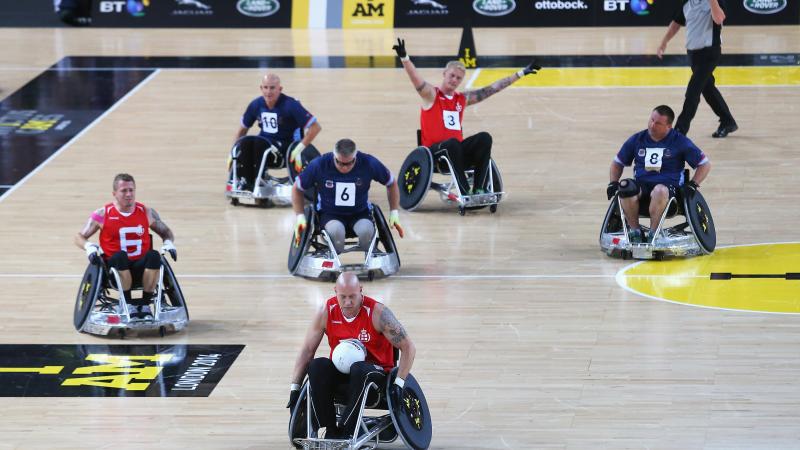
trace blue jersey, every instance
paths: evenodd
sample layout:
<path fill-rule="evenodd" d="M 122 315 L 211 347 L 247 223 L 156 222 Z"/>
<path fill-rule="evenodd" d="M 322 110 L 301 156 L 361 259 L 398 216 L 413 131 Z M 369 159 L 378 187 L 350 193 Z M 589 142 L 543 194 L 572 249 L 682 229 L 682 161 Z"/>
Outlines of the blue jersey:
<path fill-rule="evenodd" d="M 335 166 L 334 155 L 331 151 L 311 161 L 295 180 L 295 185 L 302 191 L 316 186 L 317 192 L 317 211 L 328 214 L 347 215 L 358 214 L 369 209 L 368 194 L 371 181 L 374 180 L 384 185 L 391 185 L 394 181 L 393 175 L 377 158 L 362 152 L 357 153 L 354 167 L 347 173 L 341 173 Z"/>
<path fill-rule="evenodd" d="M 317 119 L 310 113 L 294 98 L 281 94 L 274 108 L 270 109 L 263 97 L 258 97 L 249 104 L 243 115 L 241 124 L 245 128 L 250 128 L 257 120 L 260 127 L 259 135 L 274 143 L 287 145 L 293 141 L 299 139 L 299 129 L 306 129 Z"/>
<path fill-rule="evenodd" d="M 644 130 L 631 136 L 623 145 L 615 158 L 615 162 L 623 166 L 634 164 L 634 178 L 638 181 L 654 184 L 663 184 L 669 186 L 680 186 L 684 181 L 682 179 L 685 162 L 695 169 L 700 165 L 706 164 L 709 158 L 688 138 L 672 128 L 665 138 L 657 142 L 650 137 L 648 130 Z"/>

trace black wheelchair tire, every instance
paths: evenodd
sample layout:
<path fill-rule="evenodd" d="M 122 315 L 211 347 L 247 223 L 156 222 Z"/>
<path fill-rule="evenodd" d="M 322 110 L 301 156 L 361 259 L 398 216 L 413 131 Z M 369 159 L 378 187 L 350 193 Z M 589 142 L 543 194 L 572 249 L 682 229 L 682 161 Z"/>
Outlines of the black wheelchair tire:
<path fill-rule="evenodd" d="M 705 254 L 712 254 L 716 246 L 716 235 L 714 223 L 709 206 L 702 195 L 699 191 L 695 191 L 685 190 L 683 197 L 683 203 L 685 215 L 697 242 Z"/>
<path fill-rule="evenodd" d="M 373 203 L 373 214 L 378 234 L 378 238 L 383 245 L 386 252 L 395 254 L 397 257 L 399 267 L 400 265 L 400 257 L 391 231 L 379 206 Z"/>
<path fill-rule="evenodd" d="M 412 211 L 423 203 L 430 186 L 433 175 L 433 161 L 431 151 L 426 147 L 422 146 L 416 148 L 407 156 L 402 165 L 398 174 L 397 181 L 400 193 L 400 206 L 405 210 Z"/>
<path fill-rule="evenodd" d="M 302 167 L 301 171 L 305 169 L 312 160 L 315 159 L 321 155 L 320 153 L 313 144 L 309 144 L 301 153 Z M 288 147 L 287 154 L 287 168 L 289 176 L 289 180 L 291 184 L 294 184 L 296 177 L 300 174 L 295 169 L 294 164 L 288 161 L 288 156 L 300 141 L 295 141 Z M 307 201 L 312 203 L 316 201 L 316 189 L 306 189 L 304 192 L 304 196 Z"/>
<path fill-rule="evenodd" d="M 308 435 L 306 414 L 307 414 L 306 402 L 307 390 L 307 383 L 305 383 L 302 388 L 298 399 L 291 411 L 288 429 L 288 435 L 290 443 L 295 449 L 303 449 L 302 445 L 296 444 L 293 439 L 299 438 L 303 438 Z"/>
<path fill-rule="evenodd" d="M 307 225 L 305 229 L 299 246 L 295 246 L 294 234 L 292 234 L 287 262 L 287 266 L 290 274 L 294 275 L 295 274 L 300 262 L 305 255 L 310 244 L 314 231 L 314 211 L 312 205 L 306 205 L 304 211 Z"/>
<path fill-rule="evenodd" d="M 414 426 L 411 422 L 407 415 L 402 413 L 403 406 L 393 405 L 391 394 L 387 396 L 387 402 L 394 427 L 401 439 L 407 447 L 416 450 L 423 450 L 429 447 L 432 436 L 432 432 L 433 428 L 428 405 L 424 395 L 419 385 L 413 375 L 409 373 L 405 379 L 405 390 L 411 394 L 419 401 L 417 408 L 423 412 L 422 416 L 423 420 L 420 428 L 413 430 Z M 397 375 L 397 368 L 394 368 L 387 378 L 386 392 L 390 392 L 391 387 Z"/>
<path fill-rule="evenodd" d="M 74 311 L 74 326 L 76 330 L 81 331 L 100 294 L 103 287 L 104 269 L 100 264 L 90 263 L 87 267 L 82 278 L 76 299 Z"/>
<path fill-rule="evenodd" d="M 174 272 L 172 269 L 165 256 L 161 255 L 161 262 L 164 268 L 164 293 L 170 306 L 179 307 L 183 307 L 186 313 L 187 321 L 189 318 L 189 313 L 188 306 L 185 301 L 185 298 L 175 276 Z"/>
<path fill-rule="evenodd" d="M 618 197 L 615 193 L 611 200 L 603 221 L 600 232 L 600 240 L 602 236 L 607 233 L 622 231 L 622 219 L 619 212 L 618 201 Z M 618 222 L 619 226 L 614 226 Z"/>

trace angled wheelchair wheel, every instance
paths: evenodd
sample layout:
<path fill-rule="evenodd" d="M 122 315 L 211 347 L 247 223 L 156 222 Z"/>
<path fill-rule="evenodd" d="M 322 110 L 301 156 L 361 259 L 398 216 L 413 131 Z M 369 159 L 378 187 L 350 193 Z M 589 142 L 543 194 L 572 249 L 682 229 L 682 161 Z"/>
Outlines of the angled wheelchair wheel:
<path fill-rule="evenodd" d="M 373 216 L 374 218 L 379 240 L 382 244 L 386 253 L 392 253 L 396 255 L 398 261 L 398 265 L 400 264 L 400 260 L 392 233 L 379 206 L 373 203 Z"/>
<path fill-rule="evenodd" d="M 603 223 L 601 227 L 600 235 L 601 239 L 603 235 L 609 233 L 620 232 L 623 230 L 622 219 L 619 211 L 617 194 L 612 199 L 607 210 Z"/>
<path fill-rule="evenodd" d="M 294 442 L 295 439 L 302 438 L 306 438 L 308 435 L 307 424 L 307 406 L 308 384 L 306 381 L 301 390 L 300 395 L 290 414 L 290 418 L 288 432 L 290 443 L 294 448 L 300 449 L 304 447 Z"/>
<path fill-rule="evenodd" d="M 301 159 L 302 167 L 299 173 L 296 169 L 293 163 L 290 163 L 287 158 L 287 166 L 291 184 L 294 184 L 296 178 L 302 170 L 304 170 L 312 160 L 320 156 L 320 152 L 310 143 L 301 153 Z M 314 189 L 309 189 L 304 192 L 304 196 L 308 202 L 313 202 L 316 200 L 316 193 Z M 287 157 L 292 151 L 301 141 L 294 141 L 289 146 L 287 152 Z"/>
<path fill-rule="evenodd" d="M 312 205 L 307 205 L 304 210 L 307 225 L 301 237 L 299 245 L 295 245 L 294 234 L 292 234 L 289 251 L 288 259 L 287 263 L 289 272 L 293 275 L 295 274 L 300 262 L 306 254 L 312 238 L 313 236 L 315 224 L 315 213 Z"/>
<path fill-rule="evenodd" d="M 177 307 L 183 307 L 186 312 L 186 318 L 189 319 L 189 314 L 188 307 L 180 287 L 174 273 L 165 256 L 161 255 L 161 262 L 164 267 L 164 280 L 163 280 L 165 299 L 170 306 Z"/>
<path fill-rule="evenodd" d="M 415 450 L 428 449 L 432 436 L 432 423 L 429 409 L 422 390 L 413 375 L 409 374 L 405 379 L 404 394 L 400 405 L 393 404 L 392 396 L 388 395 L 387 404 L 394 426 L 406 446 Z M 387 392 L 389 392 L 397 374 L 397 368 L 394 368 L 387 378 Z"/>
<path fill-rule="evenodd" d="M 400 194 L 400 205 L 404 210 L 412 211 L 420 205 L 424 200 L 430 186 L 433 174 L 433 163 L 431 151 L 426 147 L 422 146 L 413 150 L 404 161 L 401 167 L 398 177 L 398 183 Z"/>
<path fill-rule="evenodd" d="M 503 192 L 504 187 L 502 177 L 498 168 L 494 160 L 490 160 L 491 164 L 491 168 L 492 180 L 493 184 L 491 187 L 491 192 Z M 498 195 L 497 199 L 498 203 L 499 203 L 503 195 Z"/>
<path fill-rule="evenodd" d="M 74 327 L 79 331 L 82 329 L 100 294 L 103 288 L 104 278 L 104 270 L 101 264 L 90 263 L 86 269 L 84 274 L 77 294 L 74 312 Z"/>
<path fill-rule="evenodd" d="M 701 193 L 697 191 L 692 192 L 687 189 L 684 193 L 684 210 L 689 224 L 699 245 L 706 254 L 710 254 L 714 251 L 716 244 L 716 235 L 714 223 L 709 207 Z"/>

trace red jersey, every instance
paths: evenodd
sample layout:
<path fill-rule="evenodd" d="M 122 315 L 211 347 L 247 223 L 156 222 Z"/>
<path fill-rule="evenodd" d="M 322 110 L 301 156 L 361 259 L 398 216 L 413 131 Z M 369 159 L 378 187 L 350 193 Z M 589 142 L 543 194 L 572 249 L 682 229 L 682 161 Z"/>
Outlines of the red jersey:
<path fill-rule="evenodd" d="M 332 355 L 332 351 L 341 340 L 356 338 L 364 344 L 367 350 L 367 361 L 380 365 L 388 372 L 394 367 L 394 350 L 392 345 L 386 337 L 374 328 L 371 315 L 375 312 L 377 301 L 364 295 L 361 309 L 355 318 L 349 321 L 345 318 L 335 296 L 327 300 L 326 306 L 327 312 L 326 332 L 331 350 L 330 358 Z"/>
<path fill-rule="evenodd" d="M 428 147 L 451 138 L 456 138 L 459 142 L 463 140 L 462 125 L 463 117 L 463 113 L 466 106 L 466 99 L 465 95 L 459 92 L 454 92 L 453 96 L 449 98 L 443 94 L 441 90 L 437 86 L 436 94 L 434 102 L 430 108 L 421 110 L 420 120 L 421 126 L 421 145 Z"/>
<path fill-rule="evenodd" d="M 127 253 L 130 260 L 139 260 L 151 247 L 151 241 L 149 231 L 149 221 L 146 208 L 143 204 L 136 202 L 133 212 L 126 216 L 119 212 L 113 203 L 105 204 L 103 222 L 100 234 L 100 245 L 106 258 L 110 258 L 116 252 L 123 250 Z"/>

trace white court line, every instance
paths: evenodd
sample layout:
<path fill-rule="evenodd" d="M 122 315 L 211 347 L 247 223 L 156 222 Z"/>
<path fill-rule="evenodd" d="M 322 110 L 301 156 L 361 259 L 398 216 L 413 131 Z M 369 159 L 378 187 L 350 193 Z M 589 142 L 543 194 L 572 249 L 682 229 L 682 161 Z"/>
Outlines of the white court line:
<path fill-rule="evenodd" d="M 511 279 L 587 279 L 616 279 L 617 274 L 531 274 L 509 275 L 452 275 L 443 274 L 439 275 L 393 275 L 391 279 Z M 292 279 L 298 277 L 288 274 L 181 274 L 178 278 L 211 279 Z M 79 278 L 83 275 L 75 274 L 14 273 L 0 273 L 0 278 L 26 278 L 31 279 L 44 278 Z M 667 275 L 630 275 L 629 278 L 708 278 L 708 276 L 698 275 L 681 276 Z"/>
<path fill-rule="evenodd" d="M 474 81 L 478 76 L 481 70 L 481 68 L 477 68 L 473 73 L 472 77 L 470 78 L 465 87 L 465 89 L 468 89 L 472 87 Z"/>
<path fill-rule="evenodd" d="M 91 129 L 105 117 L 112 112 L 130 97 L 151 80 L 161 71 L 157 68 L 153 73 L 149 75 L 130 91 L 113 105 L 99 116 L 60 148 L 48 158 L 37 166 L 37 167 L 14 185 L 7 191 L 0 196 L 0 202 L 1 202 L 29 179 L 37 173 L 53 159 L 69 147 Z"/>

